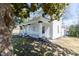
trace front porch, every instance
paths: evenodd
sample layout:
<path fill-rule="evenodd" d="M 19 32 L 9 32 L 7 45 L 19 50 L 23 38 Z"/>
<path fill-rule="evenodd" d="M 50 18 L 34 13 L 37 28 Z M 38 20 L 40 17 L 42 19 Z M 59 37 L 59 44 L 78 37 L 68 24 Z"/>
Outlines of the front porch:
<path fill-rule="evenodd" d="M 44 21 L 39 21 L 34 23 L 28 24 L 26 32 L 27 32 L 27 34 L 33 37 L 39 38 L 48 37 L 49 35 L 50 34 L 46 32 L 49 31 L 46 29 L 50 26 L 48 24 L 43 22 Z"/>

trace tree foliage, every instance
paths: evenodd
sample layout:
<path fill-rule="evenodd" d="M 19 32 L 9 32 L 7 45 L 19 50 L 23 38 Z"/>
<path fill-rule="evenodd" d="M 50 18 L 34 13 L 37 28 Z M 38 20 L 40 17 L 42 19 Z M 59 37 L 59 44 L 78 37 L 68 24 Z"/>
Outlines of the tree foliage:
<path fill-rule="evenodd" d="M 52 18 L 51 21 L 54 20 L 59 20 L 59 19 L 63 13 L 63 12 L 65 8 L 68 4 L 66 3 L 30 3 L 30 7 L 27 3 L 16 3 L 11 5 L 15 6 L 13 8 L 15 15 L 20 17 L 25 18 L 29 17 L 29 12 L 33 12 L 39 8 L 40 7 L 42 7 L 44 12 L 44 14 L 49 14 L 51 17 Z"/>
<path fill-rule="evenodd" d="M 13 6 L 13 10 L 16 16 L 23 18 L 25 18 L 29 17 L 29 12 L 33 11 L 34 12 L 37 8 L 36 9 L 36 4 L 35 3 L 31 3 L 30 6 L 26 3 L 14 3 L 12 4 Z"/>
<path fill-rule="evenodd" d="M 51 15 L 49 16 L 53 16 L 51 17 L 52 19 L 50 20 L 57 20 L 61 17 L 63 13 L 65 8 L 68 4 L 64 3 L 44 3 L 42 6 L 43 9 L 45 13 Z"/>
<path fill-rule="evenodd" d="M 78 24 L 76 25 L 71 25 L 68 32 L 68 35 L 74 37 L 79 37 L 79 25 Z"/>
<path fill-rule="evenodd" d="M 14 13 L 17 17 L 21 17 L 24 18 L 22 17 L 26 18 L 27 17 L 29 12 L 29 8 L 28 8 L 27 4 L 23 3 L 13 3 L 12 6 L 13 4 L 13 9 Z"/>

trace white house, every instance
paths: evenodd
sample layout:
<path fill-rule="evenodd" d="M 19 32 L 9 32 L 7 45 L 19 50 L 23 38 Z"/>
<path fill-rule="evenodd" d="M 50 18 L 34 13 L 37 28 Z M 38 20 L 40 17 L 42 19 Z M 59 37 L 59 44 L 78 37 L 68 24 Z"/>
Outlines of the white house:
<path fill-rule="evenodd" d="M 45 19 L 45 18 L 41 16 L 39 17 L 32 19 L 34 20 L 30 20 L 26 23 L 28 24 L 23 26 L 25 27 L 23 28 L 27 29 L 25 30 L 27 34 L 33 37 L 39 38 L 43 38 L 43 37 L 55 39 L 56 38 L 62 37 L 64 34 L 64 29 L 62 27 L 62 21 L 61 20 L 59 21 L 55 20 L 50 23 L 49 20 L 50 19 Z"/>
<path fill-rule="evenodd" d="M 26 24 L 21 24 L 20 26 L 24 27 L 23 28 L 23 30 L 21 32 L 25 33 L 23 32 L 27 33 L 27 35 L 37 38 L 43 38 L 46 37 L 44 38 L 54 39 L 64 36 L 64 28 L 62 26 L 62 20 L 56 21 L 58 20 L 55 20 L 51 22 L 50 21 L 49 23 L 50 19 L 48 16 L 44 17 L 42 17 L 42 13 L 44 13 L 39 11 L 42 9 L 38 9 L 40 10 L 36 10 L 38 11 L 34 13 L 30 13 L 30 17 Z M 35 17 L 35 15 L 36 15 L 36 16 Z M 47 17 L 47 18 L 46 19 L 46 17 Z"/>

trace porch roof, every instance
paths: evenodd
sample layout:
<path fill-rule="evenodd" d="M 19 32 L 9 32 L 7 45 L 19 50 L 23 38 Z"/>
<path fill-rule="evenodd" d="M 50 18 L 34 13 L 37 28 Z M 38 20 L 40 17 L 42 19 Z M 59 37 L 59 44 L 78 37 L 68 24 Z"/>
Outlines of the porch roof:
<path fill-rule="evenodd" d="M 30 24 L 37 23 L 40 21 L 42 21 L 44 23 L 49 24 L 49 19 L 47 19 L 41 16 L 37 17 L 34 17 L 36 18 L 30 19 L 26 22 L 28 23 L 23 23 L 19 25 L 21 26 L 22 25 L 26 25 Z"/>

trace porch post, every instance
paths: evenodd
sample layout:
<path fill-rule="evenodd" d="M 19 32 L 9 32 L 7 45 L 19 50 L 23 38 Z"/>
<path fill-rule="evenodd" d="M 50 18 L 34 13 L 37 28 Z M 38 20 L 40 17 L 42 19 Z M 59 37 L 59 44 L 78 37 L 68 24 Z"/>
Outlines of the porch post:
<path fill-rule="evenodd" d="M 32 24 L 28 24 L 27 27 L 27 32 L 29 36 L 30 33 L 30 25 Z"/>
<path fill-rule="evenodd" d="M 39 23 L 39 36 L 41 39 L 42 35 L 42 21 L 37 22 Z"/>
<path fill-rule="evenodd" d="M 50 27 L 50 38 L 52 41 L 53 37 L 53 22 L 51 22 Z"/>

